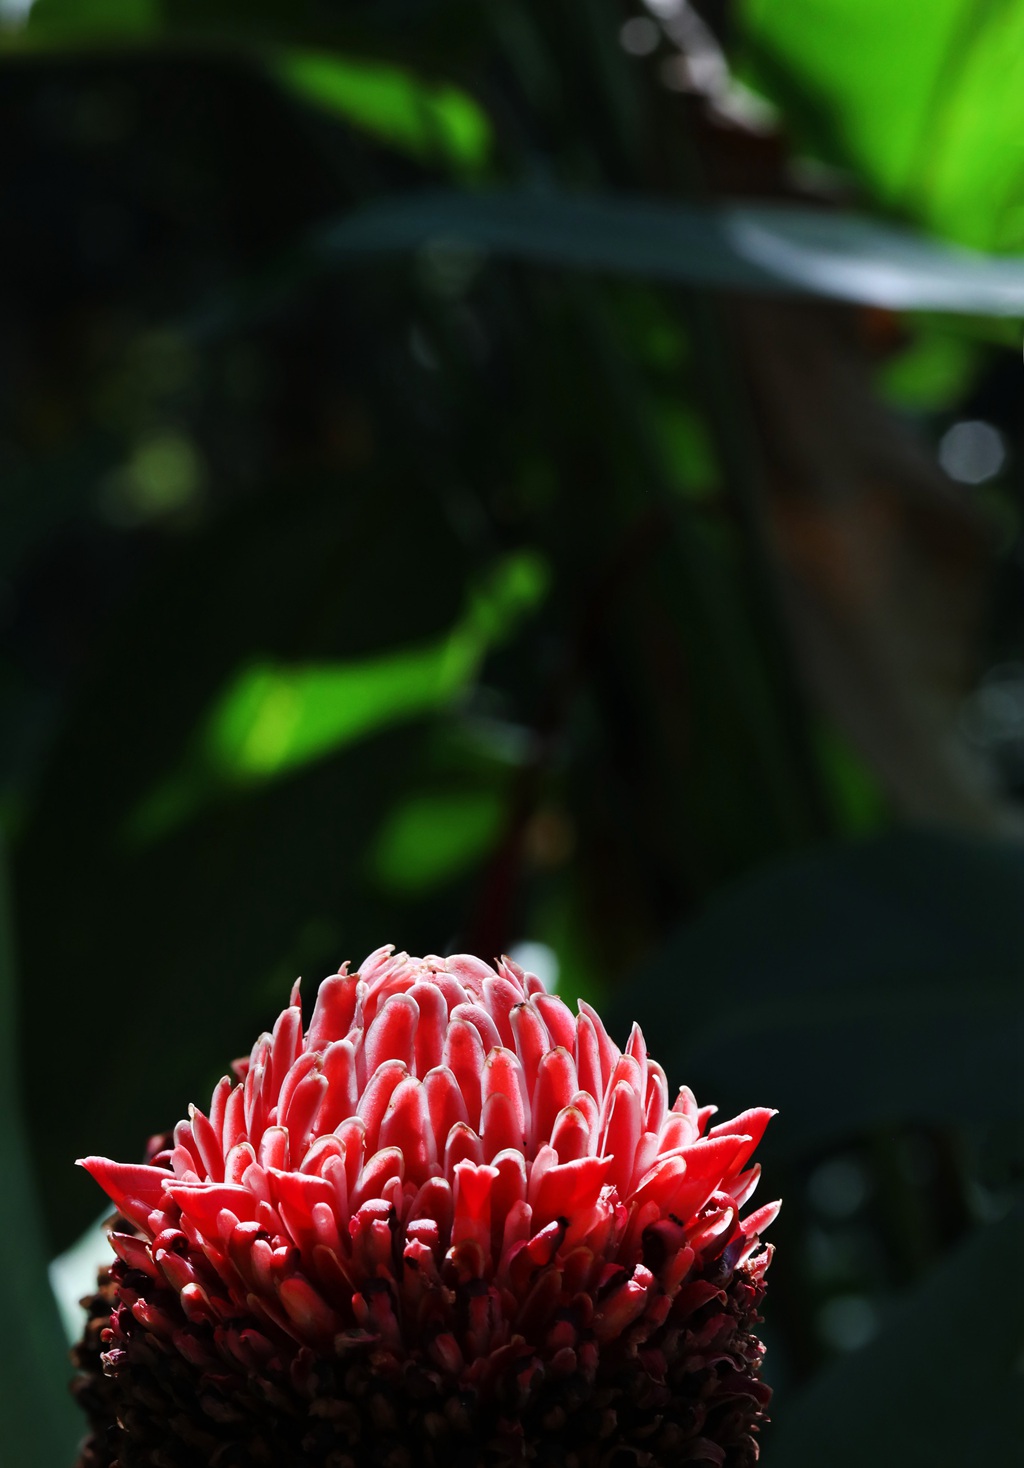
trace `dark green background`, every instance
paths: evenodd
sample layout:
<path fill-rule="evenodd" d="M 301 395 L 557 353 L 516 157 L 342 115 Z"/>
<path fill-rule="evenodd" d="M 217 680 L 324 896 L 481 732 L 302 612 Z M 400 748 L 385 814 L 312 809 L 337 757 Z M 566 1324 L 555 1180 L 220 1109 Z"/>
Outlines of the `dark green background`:
<path fill-rule="evenodd" d="M 24 1468 L 69 1465 L 76 1431 L 44 1265 L 97 1215 L 96 1189 L 71 1164 L 84 1151 L 132 1158 L 273 1018 L 297 972 L 307 984 L 388 940 L 422 954 L 543 942 L 558 958 L 561 992 L 606 1008 L 621 1041 L 636 1016 L 671 1077 L 724 1107 L 779 1106 L 764 1147 L 764 1199 L 784 1195 L 765 1333 L 776 1401 L 763 1455 L 768 1468 L 937 1468 L 1013 1460 L 1024 1334 L 1018 1255 L 1024 921 L 1020 328 L 1024 292 L 1024 3 L 749 0 L 648 12 L 610 2 L 37 0 L 25 24 L 1 5 L 0 382 L 0 796 L 9 870 L 0 1082 L 6 1112 L 0 1206 L 9 1270 L 0 1323 L 11 1353 L 0 1384 L 1 1438 Z M 1006 458 L 984 484 L 952 483 L 935 466 L 941 436 L 965 418 L 998 428 Z"/>

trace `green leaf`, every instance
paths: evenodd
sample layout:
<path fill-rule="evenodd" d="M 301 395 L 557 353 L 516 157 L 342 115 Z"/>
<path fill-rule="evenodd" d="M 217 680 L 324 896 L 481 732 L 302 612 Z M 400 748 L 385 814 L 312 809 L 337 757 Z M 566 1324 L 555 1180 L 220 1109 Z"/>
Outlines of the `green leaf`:
<path fill-rule="evenodd" d="M 886 396 L 897 405 L 914 410 L 933 411 L 947 409 L 965 396 L 982 362 L 982 346 L 964 333 L 942 328 L 927 320 L 919 324 L 908 347 L 884 363 L 879 373 L 879 385 Z"/>
<path fill-rule="evenodd" d="M 973 0 L 930 0 L 929 5 L 894 6 L 881 0 L 744 0 L 739 17 L 758 85 L 783 108 L 787 121 L 819 155 L 853 170 L 881 202 L 961 242 L 986 249 L 1019 250 L 1024 242 L 1024 159 L 1019 146 L 1024 123 L 1024 8 L 1011 4 L 979 5 Z"/>
<path fill-rule="evenodd" d="M 536 604 L 547 587 L 543 565 L 530 551 L 507 557 L 471 597 L 467 611 L 455 628 L 435 644 L 392 652 L 359 662 L 303 666 L 260 665 L 243 670 L 227 689 L 210 716 L 202 743 L 215 772 L 234 783 L 270 778 L 318 758 L 376 730 L 442 706 L 467 685 L 489 645 L 508 636 L 520 616 Z"/>
<path fill-rule="evenodd" d="M 431 890 L 466 870 L 490 848 L 501 824 L 504 805 L 498 790 L 458 790 L 414 797 L 397 806 L 383 824 L 370 857 L 371 868 L 381 884 L 393 892 L 404 893 Z"/>
<path fill-rule="evenodd" d="M 673 1079 L 698 1086 L 724 1104 L 749 1104 L 751 1096 L 780 1109 L 773 1142 L 793 1152 L 882 1125 L 912 1121 L 964 1122 L 1022 1113 L 1024 1102 L 1017 1075 L 1024 1034 L 1024 1004 L 1019 977 L 1024 946 L 1024 853 L 1014 846 L 922 832 L 896 832 L 777 864 L 719 897 L 703 916 L 680 931 L 628 988 L 629 1012 L 618 1014 L 620 1031 L 635 1017 L 648 1033 L 673 1039 L 659 1055 Z"/>
<path fill-rule="evenodd" d="M 123 38 L 133 40 L 151 35 L 162 27 L 161 0 L 35 0 L 28 17 L 27 32 L 32 39 L 61 41 L 67 37 L 90 39 Z"/>
<path fill-rule="evenodd" d="M 712 498 L 721 481 L 721 471 L 712 439 L 705 420 L 693 404 L 677 400 L 670 400 L 659 404 L 655 417 L 656 428 L 674 479 L 685 496 L 699 502 Z"/>
<path fill-rule="evenodd" d="M 473 668 L 475 648 L 455 636 L 423 649 L 404 650 L 362 663 L 315 666 L 259 665 L 242 671 L 232 683 L 211 715 L 204 743 L 213 766 L 229 780 L 241 782 L 277 776 L 388 725 L 440 706 L 462 687 Z"/>
<path fill-rule="evenodd" d="M 471 595 L 465 613 L 453 629 L 435 641 L 359 660 L 318 664 L 251 663 L 234 675 L 206 718 L 198 746 L 184 766 L 165 778 L 129 815 L 124 832 L 131 842 L 160 839 L 225 789 L 276 779 L 379 731 L 449 705 L 472 679 L 489 647 L 510 635 L 520 617 L 542 599 L 548 582 L 544 564 L 533 552 L 525 551 L 506 557 Z"/>
<path fill-rule="evenodd" d="M 271 63 L 272 72 L 303 99 L 349 121 L 425 162 L 440 157 L 467 173 L 480 173 L 488 162 L 492 147 L 491 126 L 482 109 L 467 93 L 449 84 L 433 84 L 400 67 L 367 60 L 350 59 L 326 52 L 288 51 Z"/>
<path fill-rule="evenodd" d="M 911 196 L 925 154 L 927 118 L 937 99 L 934 86 L 961 31 L 966 0 L 930 0 L 926 6 L 894 7 L 883 0 L 791 0 L 783 7 L 770 0 L 743 0 L 739 8 L 743 35 L 753 53 L 759 81 L 831 159 L 850 165 L 872 182 L 880 197 L 896 203 Z"/>
<path fill-rule="evenodd" d="M 0 1133 L 0 1234 L 5 1242 L 5 1283 L 0 1295 L 0 1333 L 7 1344 L 0 1373 L 0 1434 L 6 1459 L 22 1468 L 47 1468 L 70 1463 L 81 1425 L 67 1389 L 71 1373 L 56 1306 L 47 1275 L 42 1230 L 29 1151 L 22 1125 L 22 1103 L 18 1088 L 19 1056 L 16 1044 L 15 1008 L 18 989 L 14 974 L 13 939 L 6 893 L 6 872 L 0 850 L 0 1107 L 5 1121 Z"/>
<path fill-rule="evenodd" d="M 440 236 L 512 259 L 540 264 L 781 294 L 817 296 L 900 309 L 1001 316 L 1024 313 L 1024 259 L 998 258 L 942 244 L 912 232 L 852 214 L 772 205 L 707 207 L 597 194 L 574 196 L 527 191 L 474 193 L 430 192 L 395 196 L 366 205 L 318 232 L 310 246 L 314 263 L 331 268 L 351 266 L 381 254 L 404 253 Z"/>
<path fill-rule="evenodd" d="M 1024 1210 L 1018 1209 L 1007 1218 L 979 1229 L 897 1306 L 885 1328 L 868 1345 L 828 1366 L 797 1398 L 780 1407 L 764 1456 L 776 1468 L 928 1468 L 958 1468 L 962 1465 L 1010 1465 L 1019 1457 L 1022 1352 L 1024 1348 L 1024 1274 L 1016 1267 Z"/>

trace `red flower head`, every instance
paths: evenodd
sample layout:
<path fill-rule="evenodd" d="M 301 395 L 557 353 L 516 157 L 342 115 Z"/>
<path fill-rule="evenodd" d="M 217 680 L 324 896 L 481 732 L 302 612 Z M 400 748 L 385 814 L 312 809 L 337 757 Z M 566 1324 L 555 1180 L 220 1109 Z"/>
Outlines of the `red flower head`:
<path fill-rule="evenodd" d="M 322 984 L 305 1034 L 297 987 L 275 1026 L 215 1089 L 208 1116 L 194 1107 L 145 1166 L 84 1159 L 121 1215 L 110 1238 L 117 1259 L 103 1277 L 79 1356 L 79 1394 L 93 1420 L 82 1468 L 256 1468 L 341 1468 L 538 1463 L 677 1463 L 748 1464 L 756 1458 L 756 1426 L 769 1394 L 757 1377 L 762 1349 L 754 1333 L 769 1251 L 758 1240 L 778 1205 L 740 1216 L 760 1171 L 748 1162 L 772 1113 L 758 1108 L 707 1130 L 714 1107 L 700 1108 L 684 1086 L 671 1106 L 665 1072 L 649 1058 L 638 1027 L 620 1052 L 589 1004 L 570 1009 L 507 959 L 495 971 L 473 956 L 416 959 L 384 947 L 352 975 L 343 970 Z"/>

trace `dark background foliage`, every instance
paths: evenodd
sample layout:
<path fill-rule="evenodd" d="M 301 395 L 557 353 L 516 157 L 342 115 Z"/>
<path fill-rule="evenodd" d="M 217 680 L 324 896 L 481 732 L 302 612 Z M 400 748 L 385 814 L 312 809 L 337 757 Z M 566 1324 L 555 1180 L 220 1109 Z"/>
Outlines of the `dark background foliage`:
<path fill-rule="evenodd" d="M 816 0 L 681 3 L 247 0 L 8 0 L 1 6 L 0 681 L 0 784 L 13 935 L 3 962 L 4 1225 L 10 1278 L 0 1315 L 11 1354 L 0 1389 L 3 1440 L 28 1468 L 69 1463 L 76 1426 L 64 1404 L 62 1344 L 43 1266 L 96 1217 L 96 1192 L 71 1162 L 84 1151 L 132 1157 L 270 1021 L 297 972 L 307 984 L 380 944 L 492 955 L 529 941 L 564 993 L 606 1006 L 621 1041 L 635 1016 L 671 1075 L 726 1107 L 779 1106 L 764 1152 L 767 1196 L 784 1195 L 766 1336 L 776 1400 L 767 1465 L 947 1465 L 1011 1460 L 1023 1336 L 1019 1268 L 1021 956 L 1024 952 L 1021 316 L 1024 312 L 1024 5 Z"/>

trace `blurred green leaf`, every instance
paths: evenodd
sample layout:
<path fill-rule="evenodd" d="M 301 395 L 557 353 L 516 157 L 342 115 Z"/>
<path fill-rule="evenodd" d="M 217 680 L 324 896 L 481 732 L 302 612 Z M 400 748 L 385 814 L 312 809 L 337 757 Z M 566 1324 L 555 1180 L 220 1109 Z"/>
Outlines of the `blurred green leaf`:
<path fill-rule="evenodd" d="M 228 780 L 244 782 L 276 776 L 391 724 L 441 706 L 455 696 L 473 676 L 489 644 L 510 634 L 519 616 L 537 603 L 547 585 L 542 563 L 530 552 L 507 557 L 471 597 L 467 612 L 453 631 L 432 645 L 396 651 L 355 663 L 304 667 L 263 665 L 247 668 L 229 686 L 209 718 L 203 740 L 205 752 L 215 772 Z"/>
<path fill-rule="evenodd" d="M 25 1468 L 49 1468 L 71 1462 L 80 1425 L 67 1388 L 71 1373 L 56 1305 L 48 1280 L 44 1242 L 29 1151 L 23 1129 L 15 1016 L 18 987 L 14 973 L 14 958 L 4 853 L 0 849 L 0 1105 L 5 1122 L 0 1132 L 0 1235 L 5 1240 L 6 1278 L 0 1297 L 0 1332 L 7 1343 L 0 1373 L 0 1432 L 6 1459 Z"/>
<path fill-rule="evenodd" d="M 1024 1001 L 1020 981 L 1024 936 L 1024 851 L 1009 843 L 988 843 L 934 833 L 896 832 L 779 863 L 717 898 L 702 917 L 680 931 L 628 989 L 629 1012 L 618 1015 L 619 1030 L 636 1017 L 650 1034 L 671 1037 L 661 1057 L 672 1077 L 717 1094 L 724 1105 L 754 1095 L 781 1110 L 772 1141 L 788 1150 L 803 1149 L 882 1125 L 910 1121 L 964 1122 L 1022 1112 L 1019 1059 L 1024 1038 Z"/>
<path fill-rule="evenodd" d="M 682 492 L 697 502 L 713 496 L 721 481 L 721 472 L 710 433 L 703 417 L 693 404 L 681 400 L 663 404 L 657 410 L 655 420 L 667 463 Z"/>
<path fill-rule="evenodd" d="M 880 195 L 893 203 L 914 194 L 927 143 L 939 141 L 928 133 L 928 119 L 937 101 L 936 85 L 948 60 L 962 40 L 964 18 L 971 0 L 930 0 L 927 6 L 895 8 L 881 0 L 793 0 L 781 7 L 768 0 L 742 0 L 738 8 L 742 33 L 754 54 L 758 78 L 785 107 L 789 117 L 813 129 L 812 137 L 830 157 L 849 164 L 872 183 Z"/>
<path fill-rule="evenodd" d="M 492 139 L 490 123 L 480 106 L 465 92 L 448 84 L 433 84 L 400 67 L 367 60 L 350 59 L 325 52 L 290 51 L 271 62 L 272 72 L 303 99 L 342 117 L 426 162 L 439 156 L 469 174 L 478 173 L 485 167 L 491 153 Z"/>
<path fill-rule="evenodd" d="M 231 685 L 210 718 L 204 744 L 214 768 L 233 782 L 274 777 L 397 721 L 439 706 L 462 687 L 472 670 L 477 649 L 466 639 L 455 636 L 421 650 L 402 651 L 359 664 L 301 667 L 260 665 L 243 671 Z"/>
<path fill-rule="evenodd" d="M 959 241 L 984 249 L 1019 250 L 1024 242 L 1024 162 L 1019 145 L 1024 123 L 1024 10 L 1018 5 L 979 6 L 972 0 L 933 0 L 927 5 L 894 7 L 883 0 L 793 0 L 782 6 L 770 0 L 744 0 L 739 17 L 753 59 L 755 78 L 819 155 L 853 169 L 882 202 Z"/>
<path fill-rule="evenodd" d="M 596 194 L 574 196 L 526 191 L 473 193 L 426 192 L 378 200 L 319 230 L 310 245 L 314 262 L 327 267 L 350 265 L 382 253 L 402 253 L 441 236 L 518 260 L 627 275 L 776 293 L 825 297 L 904 310 L 1019 316 L 1024 309 L 1024 258 L 1004 259 L 950 246 L 864 216 L 773 205 L 706 207 Z"/>
<path fill-rule="evenodd" d="M 236 675 L 209 714 L 191 765 L 167 777 L 129 816 L 125 831 L 131 841 L 156 839 L 190 816 L 223 787 L 273 779 L 391 725 L 443 707 L 468 685 L 489 646 L 511 634 L 519 617 L 539 602 L 548 584 L 543 561 L 526 550 L 506 557 L 470 596 L 466 613 L 452 631 L 432 643 L 353 662 L 316 665 L 252 664 Z"/>
<path fill-rule="evenodd" d="M 963 1465 L 1010 1465 L 1019 1457 L 1022 1353 L 1024 1346 L 1024 1276 L 1016 1265 L 1024 1213 L 1020 1208 L 1001 1221 L 984 1226 L 947 1258 L 900 1304 L 878 1336 L 861 1349 L 832 1363 L 797 1397 L 778 1410 L 765 1458 L 778 1468 L 865 1468 L 959 1468 Z"/>
<path fill-rule="evenodd" d="M 28 15 L 28 33 L 33 38 L 63 40 L 67 37 L 102 40 L 112 38 L 135 39 L 150 35 L 161 27 L 163 20 L 160 0 L 35 0 Z"/>
<path fill-rule="evenodd" d="M 490 848 L 501 825 L 503 802 L 498 791 L 467 790 L 416 796 L 397 806 L 382 825 L 369 861 L 377 879 L 390 890 L 397 892 L 425 891 L 442 884 L 464 870 Z"/>
<path fill-rule="evenodd" d="M 917 326 L 908 347 L 884 363 L 878 378 L 882 392 L 897 405 L 915 410 L 936 411 L 948 408 L 965 395 L 980 366 L 982 355 L 980 344 L 966 334 L 949 330 L 926 321 Z"/>
<path fill-rule="evenodd" d="M 834 727 L 823 725 L 817 731 L 815 746 L 840 831 L 851 836 L 863 836 L 883 829 L 887 825 L 888 807 L 882 787 L 870 768 Z"/>

